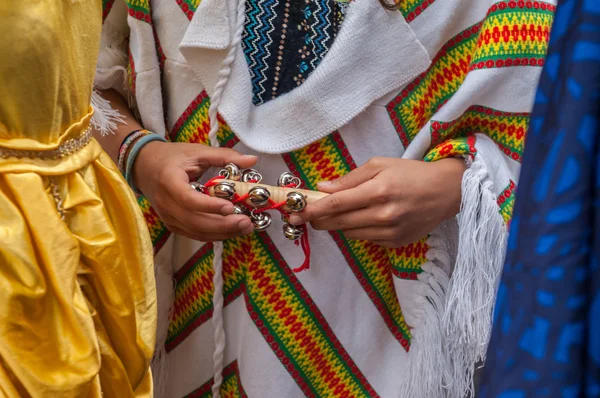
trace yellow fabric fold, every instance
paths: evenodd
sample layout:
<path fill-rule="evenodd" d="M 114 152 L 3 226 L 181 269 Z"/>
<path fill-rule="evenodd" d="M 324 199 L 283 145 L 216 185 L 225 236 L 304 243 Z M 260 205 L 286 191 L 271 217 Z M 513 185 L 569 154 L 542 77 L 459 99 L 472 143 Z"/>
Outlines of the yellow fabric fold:
<path fill-rule="evenodd" d="M 156 299 L 153 279 L 151 245 L 142 217 L 134 208 L 136 200 L 106 155 L 102 153 L 94 162 L 78 171 L 59 176 L 57 180 L 66 213 L 65 221 L 60 220 L 47 178 L 36 173 L 0 173 L 0 311 L 0 369 L 0 391 L 10 384 L 19 394 L 14 397 L 76 397 L 99 396 L 101 392 L 107 397 L 148 397 L 150 393 L 149 361 L 154 347 L 156 314 Z"/>
<path fill-rule="evenodd" d="M 152 397 L 152 378 L 149 367 L 155 343 L 156 305 L 152 249 L 148 232 L 134 196 L 110 159 L 93 139 L 79 150 L 60 159 L 43 159 L 34 155 L 21 158 L 1 156 L 7 150 L 49 151 L 84 133 L 91 117 L 90 96 L 100 36 L 102 14 L 100 0 L 39 0 L 27 2 L 0 0 L 0 162 L 0 397 L 118 397 Z M 64 209 L 65 217 L 61 219 L 58 208 Z"/>

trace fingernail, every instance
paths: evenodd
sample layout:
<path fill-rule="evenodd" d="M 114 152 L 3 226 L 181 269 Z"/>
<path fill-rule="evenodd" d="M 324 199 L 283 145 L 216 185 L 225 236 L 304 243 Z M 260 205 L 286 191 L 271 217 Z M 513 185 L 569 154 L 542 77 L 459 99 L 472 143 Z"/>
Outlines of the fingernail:
<path fill-rule="evenodd" d="M 298 225 L 302 224 L 302 219 L 297 215 L 292 214 L 289 218 L 289 223 L 292 225 Z"/>
<path fill-rule="evenodd" d="M 252 233 L 253 233 L 254 229 L 254 228 L 251 224 L 251 226 L 243 230 L 242 233 L 244 235 L 248 235 Z"/>
<path fill-rule="evenodd" d="M 227 204 L 222 207 L 221 212 L 222 215 L 228 215 L 233 214 L 234 210 L 234 208 L 233 204 Z"/>
<path fill-rule="evenodd" d="M 248 158 L 252 158 L 257 159 L 257 156 L 256 155 L 252 155 L 244 154 L 243 157 Z"/>
<path fill-rule="evenodd" d="M 253 225 L 252 225 L 250 220 L 248 219 L 243 219 L 245 220 L 241 220 L 238 224 L 238 229 L 242 231 L 245 231 L 249 229 L 249 228 L 253 228 Z"/>
<path fill-rule="evenodd" d="M 325 188 L 332 185 L 332 181 L 321 181 L 317 183 L 318 187 L 325 187 Z"/>

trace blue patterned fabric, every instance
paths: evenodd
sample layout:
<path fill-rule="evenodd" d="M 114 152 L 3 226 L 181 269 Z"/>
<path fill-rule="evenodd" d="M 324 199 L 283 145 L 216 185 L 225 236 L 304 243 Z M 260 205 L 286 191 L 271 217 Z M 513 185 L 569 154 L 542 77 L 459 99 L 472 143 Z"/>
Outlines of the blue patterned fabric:
<path fill-rule="evenodd" d="M 575 397 L 600 397 L 600 273 L 598 267 L 600 252 L 600 161 L 599 157 L 600 73 L 600 0 L 568 0 L 560 2 L 552 31 L 549 52 L 538 92 L 527 143 L 509 242 L 507 258 L 498 297 L 492 339 L 479 395 L 484 398 Z"/>
<path fill-rule="evenodd" d="M 246 21 L 242 39 L 242 44 L 251 77 L 253 92 L 253 104 L 259 105 L 290 91 L 304 82 L 328 52 L 342 24 L 347 4 L 336 0 L 306 0 L 302 1 L 262 0 L 246 0 Z"/>

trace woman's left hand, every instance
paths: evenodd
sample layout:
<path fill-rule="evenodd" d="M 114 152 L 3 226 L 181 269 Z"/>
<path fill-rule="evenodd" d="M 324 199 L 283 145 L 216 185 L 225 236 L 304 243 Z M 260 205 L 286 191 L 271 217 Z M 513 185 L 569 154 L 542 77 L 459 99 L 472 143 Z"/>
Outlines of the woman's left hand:
<path fill-rule="evenodd" d="M 308 206 L 303 212 L 294 214 L 290 218 L 290 223 L 297 225 L 309 222 L 315 230 L 341 230 L 348 239 L 357 240 L 367 240 L 386 247 L 399 247 L 418 240 L 424 237 L 443 221 L 456 215 L 460 209 L 462 176 L 466 167 L 463 158 L 449 158 L 430 163 L 419 161 L 391 158 L 373 158 L 362 166 L 336 180 L 318 183 L 318 190 L 331 194 Z"/>

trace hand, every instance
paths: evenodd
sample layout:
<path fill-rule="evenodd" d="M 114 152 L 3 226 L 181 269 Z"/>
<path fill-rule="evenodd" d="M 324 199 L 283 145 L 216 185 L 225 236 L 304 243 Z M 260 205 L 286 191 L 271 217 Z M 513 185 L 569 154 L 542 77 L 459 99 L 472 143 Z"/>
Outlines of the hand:
<path fill-rule="evenodd" d="M 439 223 L 456 215 L 460 211 L 462 175 L 465 169 L 464 161 L 458 158 L 444 159 L 433 163 L 393 158 L 375 158 L 335 181 L 319 183 L 318 189 L 331 194 L 309 206 L 302 212 L 290 216 L 290 223 L 298 225 L 309 221 L 316 230 L 341 230 L 348 239 L 357 240 L 367 240 L 386 247 L 400 247 L 424 237 L 434 229 Z"/>
<path fill-rule="evenodd" d="M 227 163 L 232 162 L 243 168 L 250 167 L 256 163 L 257 157 L 243 155 L 231 149 L 223 148 L 214 148 L 200 144 L 155 142 L 148 144 L 141 150 L 133 166 L 133 176 L 135 185 L 147 198 L 168 229 L 177 234 L 201 241 L 218 241 L 232 238 L 253 232 L 253 226 L 249 218 L 243 215 L 233 215 L 233 204 L 226 200 L 212 197 L 194 191 L 188 183 L 197 179 L 210 167 L 222 167 Z"/>

